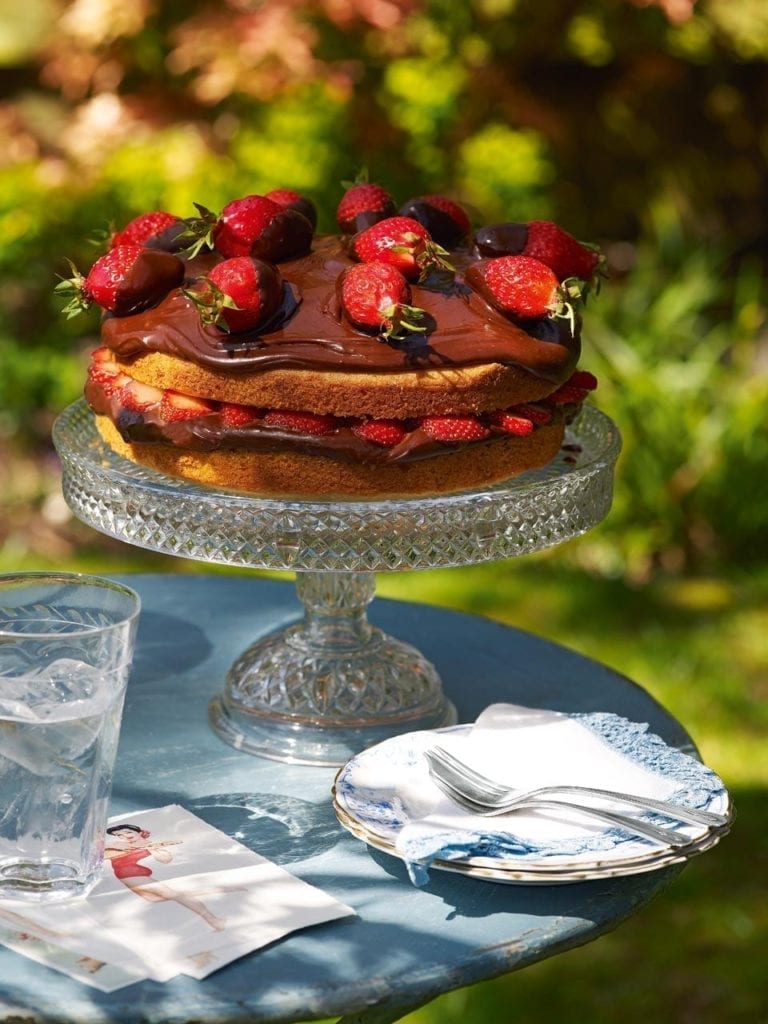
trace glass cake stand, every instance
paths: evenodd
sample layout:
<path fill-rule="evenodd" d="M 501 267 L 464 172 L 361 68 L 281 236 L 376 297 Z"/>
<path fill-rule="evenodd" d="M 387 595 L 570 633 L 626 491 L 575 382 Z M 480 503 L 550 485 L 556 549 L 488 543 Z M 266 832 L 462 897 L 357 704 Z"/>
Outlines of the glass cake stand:
<path fill-rule="evenodd" d="M 211 702 L 211 726 L 228 744 L 255 754 L 289 762 L 340 765 L 360 749 L 401 732 L 445 726 L 456 721 L 455 707 L 445 698 L 436 669 L 414 648 L 369 625 L 365 611 L 375 592 L 374 572 L 455 566 L 521 555 L 563 542 L 588 530 L 605 516 L 612 500 L 613 468 L 620 449 L 620 435 L 609 417 L 588 406 L 568 432 L 561 454 L 544 467 L 488 488 L 444 496 L 378 500 L 278 500 L 197 485 L 138 466 L 116 454 L 100 438 L 90 409 L 82 399 L 65 410 L 56 421 L 52 437 L 62 461 L 64 495 L 75 515 L 98 530 L 141 547 L 203 561 L 257 568 L 297 570 L 297 592 L 305 607 L 304 620 L 282 632 L 259 639 L 232 664 L 222 693 Z"/>

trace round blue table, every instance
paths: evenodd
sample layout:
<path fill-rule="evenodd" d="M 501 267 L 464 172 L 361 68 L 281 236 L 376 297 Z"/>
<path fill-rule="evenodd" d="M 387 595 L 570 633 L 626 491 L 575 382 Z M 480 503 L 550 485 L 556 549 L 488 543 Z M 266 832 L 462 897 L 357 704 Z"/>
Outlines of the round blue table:
<path fill-rule="evenodd" d="M 308 929 L 243 958 L 200 982 L 182 976 L 164 985 L 146 982 L 106 995 L 0 948 L 0 1019 L 81 1024 L 292 1022 L 340 1016 L 345 1024 L 388 1024 L 446 991 L 508 972 L 598 937 L 647 902 L 675 876 L 676 868 L 625 878 L 558 886 L 508 886 L 435 871 L 426 889 L 414 889 L 401 862 L 360 843 L 337 824 L 329 797 L 335 769 L 289 765 L 253 757 L 224 745 L 207 726 L 207 707 L 236 656 L 257 638 L 298 618 L 302 614 L 292 584 L 253 577 L 141 575 L 122 578 L 141 593 L 143 607 L 133 673 L 129 685 L 113 793 L 112 814 L 176 802 L 352 907 L 359 915 Z M 608 710 L 646 723 L 669 743 L 693 751 L 690 739 L 680 725 L 641 688 L 607 668 L 552 643 L 483 619 L 414 604 L 377 600 L 372 607 L 371 621 L 420 649 L 440 670 L 448 697 L 457 705 L 460 721 L 472 721 L 487 704 L 501 700 L 568 711 Z"/>

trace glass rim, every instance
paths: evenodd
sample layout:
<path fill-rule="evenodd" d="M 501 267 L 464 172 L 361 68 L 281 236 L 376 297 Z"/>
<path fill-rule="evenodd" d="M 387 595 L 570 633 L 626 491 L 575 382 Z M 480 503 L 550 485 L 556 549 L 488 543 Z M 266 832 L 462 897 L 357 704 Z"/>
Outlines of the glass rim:
<path fill-rule="evenodd" d="M 141 597 L 133 588 L 108 578 L 85 573 L 50 570 L 0 573 L 0 603 L 4 585 L 15 581 L 19 583 L 27 581 L 31 584 L 44 581 L 57 582 L 69 585 L 84 585 L 97 589 L 117 591 L 132 600 L 133 608 L 114 622 L 104 626 L 78 629 L 66 633 L 66 637 L 86 636 L 116 628 L 132 622 L 139 617 L 141 609 Z M 38 632 L 30 631 L 21 632 L 13 629 L 5 629 L 0 626 L 0 638 L 25 638 L 48 637 L 52 634 L 47 630 Z"/>

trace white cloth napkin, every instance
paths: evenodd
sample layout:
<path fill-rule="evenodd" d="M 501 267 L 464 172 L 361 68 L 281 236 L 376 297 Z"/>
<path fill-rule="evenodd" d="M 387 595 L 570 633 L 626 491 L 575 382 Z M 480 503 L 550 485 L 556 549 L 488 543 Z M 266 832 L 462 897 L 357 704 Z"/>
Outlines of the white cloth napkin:
<path fill-rule="evenodd" d="M 680 783 L 648 770 L 606 743 L 596 732 L 566 714 L 508 704 L 490 705 L 469 729 L 425 734 L 425 749 L 438 744 L 481 773 L 501 783 L 525 790 L 551 785 L 566 784 L 617 790 L 665 800 L 680 788 Z M 462 849 L 462 837 L 505 833 L 520 841 L 520 855 L 567 855 L 614 847 L 615 840 L 606 835 L 612 827 L 570 809 L 522 811 L 490 818 L 467 813 L 442 794 L 429 776 L 425 760 L 407 776 L 398 780 L 398 793 L 408 813 L 407 822 L 396 837 L 396 848 L 405 861 L 427 863 L 438 857 L 444 859 L 472 854 L 472 849 Z M 703 830 L 690 825 L 692 838 Z M 627 812 L 626 805 L 614 805 L 612 809 Z"/>

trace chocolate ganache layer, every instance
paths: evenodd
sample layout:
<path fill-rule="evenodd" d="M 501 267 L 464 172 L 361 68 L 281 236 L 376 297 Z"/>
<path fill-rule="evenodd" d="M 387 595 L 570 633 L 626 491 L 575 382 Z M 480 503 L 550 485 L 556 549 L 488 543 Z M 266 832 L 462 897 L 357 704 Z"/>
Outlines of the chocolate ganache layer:
<path fill-rule="evenodd" d="M 498 427 L 489 426 L 489 436 L 481 440 L 450 443 L 434 440 L 415 422 L 411 423 L 404 439 L 393 447 L 381 447 L 361 439 L 352 429 L 353 422 L 341 420 L 332 432 L 317 436 L 302 434 L 257 422 L 241 427 L 227 426 L 218 410 L 189 420 L 169 422 L 163 417 L 159 404 L 137 412 L 125 407 L 118 392 L 109 393 L 100 382 L 88 379 L 85 389 L 86 400 L 97 414 L 106 416 L 114 423 L 124 440 L 130 443 L 148 444 L 161 443 L 201 452 L 229 449 L 269 452 L 288 450 L 321 454 L 332 459 L 355 463 L 392 464 L 443 456 L 470 446 L 480 446 L 502 439 L 511 440 L 510 435 Z M 539 408 L 548 410 L 550 426 L 559 429 L 562 423 L 562 409 L 539 402 Z"/>
<path fill-rule="evenodd" d="M 123 363 L 150 352 L 168 354 L 213 370 L 240 375 L 275 368 L 295 368 L 328 371 L 386 372 L 496 364 L 516 366 L 557 386 L 569 378 L 580 356 L 580 334 L 562 319 L 550 318 L 521 325 L 500 315 L 464 279 L 474 259 L 465 249 L 450 254 L 457 271 L 455 281 L 412 285 L 412 304 L 426 311 L 427 331 L 395 342 L 358 332 L 341 314 L 336 286 L 342 272 L 353 263 L 339 237 L 316 238 L 310 254 L 280 264 L 279 270 L 285 283 L 284 303 L 274 318 L 258 331 L 228 334 L 215 326 L 204 326 L 193 303 L 178 288 L 170 292 L 157 306 L 137 314 L 104 318 L 101 339 Z M 187 283 L 204 275 L 220 258 L 211 252 L 187 264 Z"/>

